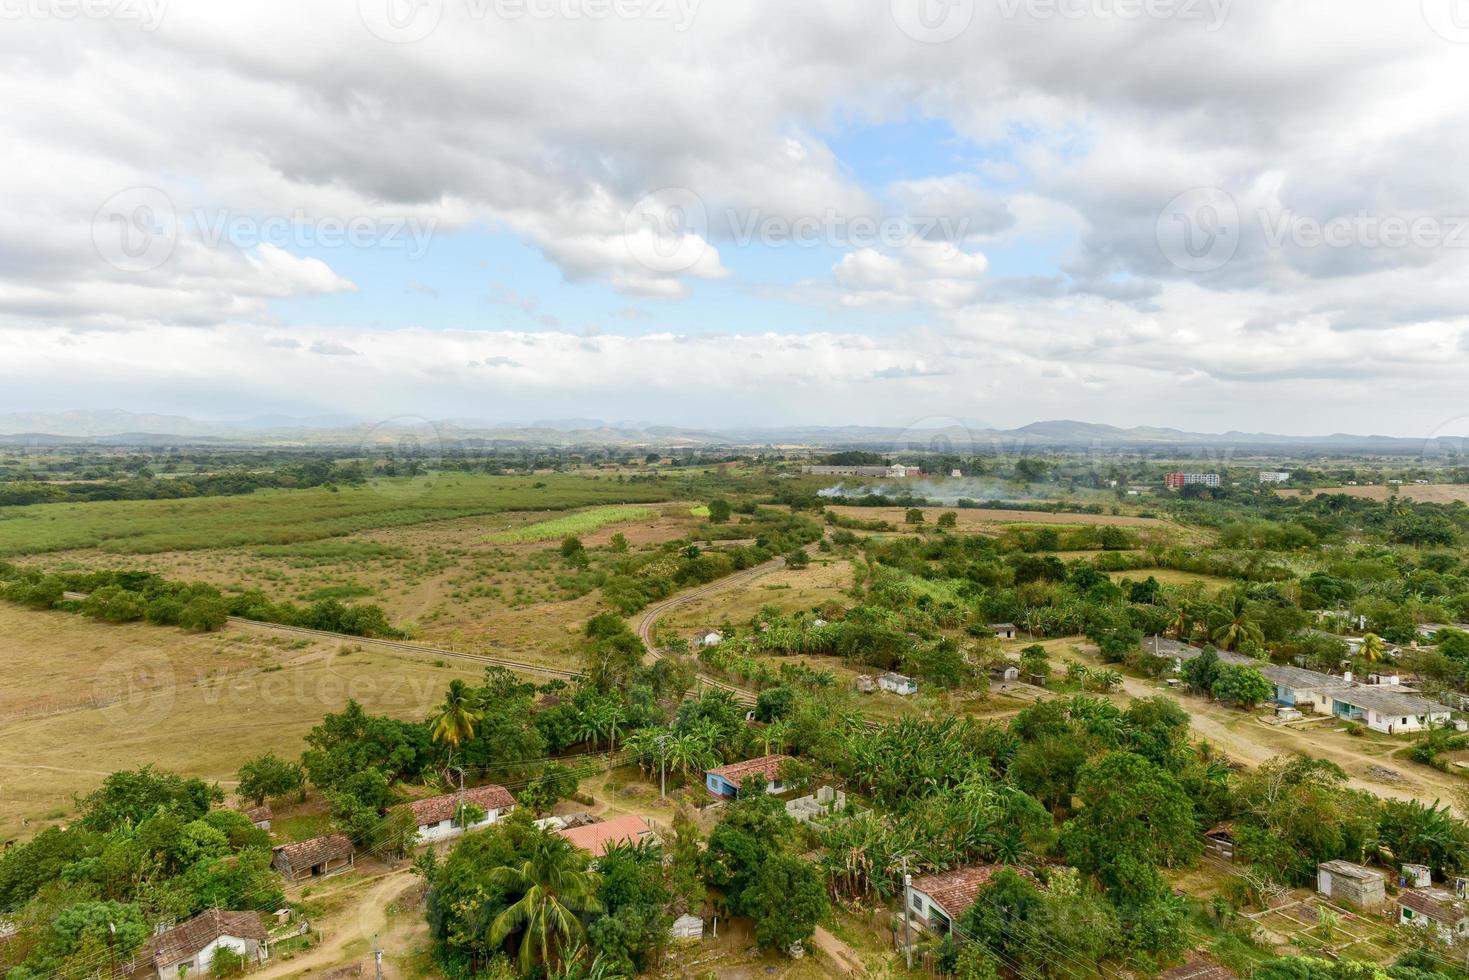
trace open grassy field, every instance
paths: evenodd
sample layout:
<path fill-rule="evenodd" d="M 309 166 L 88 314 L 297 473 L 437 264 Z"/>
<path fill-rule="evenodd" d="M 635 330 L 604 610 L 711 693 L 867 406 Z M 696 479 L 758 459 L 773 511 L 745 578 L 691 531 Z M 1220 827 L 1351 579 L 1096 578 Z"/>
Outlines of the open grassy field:
<path fill-rule="evenodd" d="M 601 529 L 606 526 L 645 519 L 655 514 L 651 508 L 627 505 L 608 505 L 574 512 L 561 517 L 534 523 L 516 529 L 492 533 L 487 539 L 490 543 L 501 544 L 530 543 L 559 540 L 569 535 L 584 535 Z"/>
<path fill-rule="evenodd" d="M 633 504 L 666 500 L 670 492 L 651 483 L 629 483 L 561 475 L 505 477 L 447 473 L 431 477 L 380 479 L 355 487 L 258 492 L 244 496 L 35 505 L 0 509 L 0 557 L 90 548 L 118 555 L 311 542 L 381 528 L 410 526 L 443 519 L 517 511 L 555 512 L 597 504 Z"/>
<path fill-rule="evenodd" d="M 1347 496 L 1380 501 L 1386 500 L 1395 493 L 1402 499 L 1428 503 L 1451 503 L 1457 501 L 1469 503 L 1469 484 L 1406 484 L 1398 486 L 1384 484 L 1367 486 L 1344 486 L 1318 489 L 1314 491 L 1314 495 L 1328 495 L 1341 494 Z M 1278 489 L 1275 494 L 1288 497 L 1300 495 L 1300 490 Z"/>
<path fill-rule="evenodd" d="M 543 512 L 506 512 L 366 531 L 342 537 L 296 543 L 119 555 L 95 549 L 57 552 L 26 559 L 24 564 L 53 569 L 133 569 L 155 572 L 169 578 L 207 582 L 226 589 L 257 587 L 273 598 L 307 602 L 320 598 L 360 599 L 382 605 L 392 623 L 414 627 L 418 638 L 435 645 L 563 667 L 583 623 L 601 610 L 597 592 L 562 561 L 555 540 L 491 545 L 486 538 L 544 522 Z M 690 515 L 686 501 L 637 507 L 648 515 L 582 535 L 587 548 L 604 548 L 615 533 L 622 533 L 634 551 L 682 538 L 698 539 L 709 525 Z"/>
<path fill-rule="evenodd" d="M 787 614 L 810 609 L 829 601 L 851 604 L 846 592 L 854 582 L 850 563 L 842 559 L 816 559 L 805 569 L 783 568 L 751 580 L 739 588 L 721 591 L 692 601 L 673 610 L 660 620 L 659 626 L 671 635 L 689 637 L 697 630 L 727 622 L 739 626 L 747 624 L 762 607 L 769 606 Z"/>
<path fill-rule="evenodd" d="M 1029 511 L 976 508 L 926 507 L 920 509 L 924 512 L 927 525 L 935 523 L 939 514 L 949 510 L 955 512 L 960 529 L 969 530 L 1002 529 L 1007 526 L 1038 524 L 1077 527 L 1099 525 L 1114 525 L 1128 527 L 1177 529 L 1178 525 L 1164 519 L 1125 514 L 1084 514 L 1061 512 Z M 828 509 L 844 517 L 860 520 L 884 520 L 899 526 L 903 525 L 907 507 L 888 507 L 833 506 Z"/>
<path fill-rule="evenodd" d="M 428 716 L 452 677 L 477 678 L 481 671 L 472 664 L 395 656 L 352 645 L 234 630 L 213 634 L 192 634 L 140 624 L 109 626 L 61 612 L 35 612 L 0 604 L 0 634 L 6 637 L 2 658 L 7 680 L 0 694 L 0 839 L 30 836 L 71 813 L 71 796 L 91 790 L 108 772 L 147 764 L 229 783 L 241 760 L 268 751 L 292 758 L 303 749 L 302 736 L 328 712 L 339 710 L 353 697 L 372 711 L 409 719 Z"/>
<path fill-rule="evenodd" d="M 1114 582 L 1120 582 L 1125 579 L 1141 582 L 1151 576 L 1163 585 L 1186 585 L 1197 582 L 1202 583 L 1209 589 L 1220 589 L 1236 584 L 1234 580 L 1222 577 L 1164 568 L 1145 568 L 1133 570 L 1107 573 Z"/>

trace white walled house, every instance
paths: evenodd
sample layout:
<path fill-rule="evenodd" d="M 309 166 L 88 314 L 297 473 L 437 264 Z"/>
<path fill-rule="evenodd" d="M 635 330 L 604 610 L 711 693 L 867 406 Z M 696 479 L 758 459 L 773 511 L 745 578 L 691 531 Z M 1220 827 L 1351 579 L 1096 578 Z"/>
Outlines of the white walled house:
<path fill-rule="evenodd" d="M 411 802 L 407 805 L 411 808 L 418 831 L 415 843 L 420 845 L 433 843 L 458 837 L 467 831 L 488 827 L 513 810 L 516 805 L 513 796 L 502 786 L 489 784 L 464 791 L 462 795 L 456 792 Z M 484 812 L 482 818 L 466 827 L 459 818 L 460 803 L 474 806 Z"/>
<path fill-rule="evenodd" d="M 1376 687 L 1358 687 L 1348 690 L 1331 692 L 1333 714 L 1344 719 L 1361 722 L 1371 729 L 1388 734 L 1414 732 L 1448 724 L 1452 717 L 1451 709 L 1446 705 L 1420 697 L 1382 689 L 1385 685 Z"/>
<path fill-rule="evenodd" d="M 888 672 L 878 676 L 877 683 L 882 690 L 905 696 L 916 694 L 918 690 L 917 682 L 913 678 L 893 672 Z"/>
<path fill-rule="evenodd" d="M 245 911 L 227 911 L 211 909 L 152 938 L 149 945 L 153 966 L 158 980 L 180 980 L 185 976 L 206 976 L 216 955 L 220 949 L 229 949 L 243 957 L 247 965 L 256 965 L 268 959 L 268 935 L 257 913 Z"/>

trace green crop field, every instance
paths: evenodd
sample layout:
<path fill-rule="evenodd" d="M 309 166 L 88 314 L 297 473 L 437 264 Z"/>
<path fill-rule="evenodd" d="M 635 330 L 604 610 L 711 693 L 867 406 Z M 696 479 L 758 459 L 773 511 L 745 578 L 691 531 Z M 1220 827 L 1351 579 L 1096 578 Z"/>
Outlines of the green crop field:
<path fill-rule="evenodd" d="M 609 505 L 586 510 L 516 528 L 494 533 L 486 538 L 487 543 L 503 544 L 526 543 L 558 539 L 570 535 L 579 535 L 592 532 L 609 525 L 653 517 L 655 512 L 647 507 L 620 505 Z"/>
<path fill-rule="evenodd" d="M 512 511 L 556 511 L 601 504 L 647 503 L 669 499 L 670 491 L 654 485 L 558 475 L 525 477 L 446 474 L 429 478 L 377 479 L 361 486 L 299 490 L 264 490 L 245 496 L 32 505 L 0 509 L 0 557 L 91 548 L 124 555 L 248 546 L 285 545 L 322 540 L 368 530 Z"/>

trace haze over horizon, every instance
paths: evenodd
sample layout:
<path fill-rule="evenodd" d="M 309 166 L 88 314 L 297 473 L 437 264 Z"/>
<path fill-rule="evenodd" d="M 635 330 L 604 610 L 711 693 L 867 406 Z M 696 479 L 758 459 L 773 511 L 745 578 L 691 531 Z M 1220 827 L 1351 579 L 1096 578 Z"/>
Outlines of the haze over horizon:
<path fill-rule="evenodd" d="M 1407 3 L 1160 0 L 1134 8 L 1104 0 L 811 2 L 366 0 L 309 8 L 277 0 L 236 7 L 199 0 L 107 0 L 74 17 L 38 0 L 6 7 L 0 42 L 0 136 L 12 165 L 0 194 L 0 413 L 116 409 L 228 420 L 260 415 L 509 419 L 636 419 L 688 427 L 915 425 L 940 418 L 1005 429 L 1042 419 L 1294 435 L 1346 432 L 1420 437 L 1469 431 L 1469 203 L 1458 162 L 1469 148 L 1469 35 L 1446 0 Z"/>

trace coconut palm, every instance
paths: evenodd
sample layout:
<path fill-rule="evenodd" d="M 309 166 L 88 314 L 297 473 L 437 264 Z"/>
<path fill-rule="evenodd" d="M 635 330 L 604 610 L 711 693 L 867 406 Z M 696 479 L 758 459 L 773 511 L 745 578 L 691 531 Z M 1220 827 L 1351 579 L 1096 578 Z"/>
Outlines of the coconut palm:
<path fill-rule="evenodd" d="M 1174 611 L 1174 615 L 1167 629 L 1180 641 L 1186 641 L 1193 635 L 1195 628 L 1195 623 L 1192 605 L 1186 601 L 1180 603 Z"/>
<path fill-rule="evenodd" d="M 472 695 L 466 684 L 461 680 L 450 681 L 445 700 L 433 724 L 432 737 L 435 742 L 449 744 L 452 753 L 461 743 L 474 737 L 476 725 L 480 719 L 480 714 L 474 709 Z"/>
<path fill-rule="evenodd" d="M 1231 650 L 1246 642 L 1257 644 L 1263 643 L 1263 632 L 1258 624 L 1248 617 L 1247 605 L 1243 597 L 1235 594 L 1224 607 L 1228 619 L 1214 631 L 1212 638 L 1221 649 Z"/>
<path fill-rule="evenodd" d="M 1363 638 L 1359 651 L 1360 658 L 1369 663 L 1376 663 L 1383 659 L 1386 653 L 1385 641 L 1379 636 L 1373 633 L 1366 633 Z"/>
<path fill-rule="evenodd" d="M 596 895 L 599 879 L 596 873 L 586 870 L 581 855 L 568 840 L 555 835 L 543 833 L 532 849 L 529 859 L 517 865 L 499 867 L 490 872 L 489 884 L 519 898 L 494 919 L 489 930 L 489 945 L 499 947 L 511 934 L 520 934 L 518 961 L 522 975 L 532 975 L 537 963 L 552 968 L 560 963 L 562 949 L 573 949 L 584 933 L 581 914 L 601 911 Z"/>

